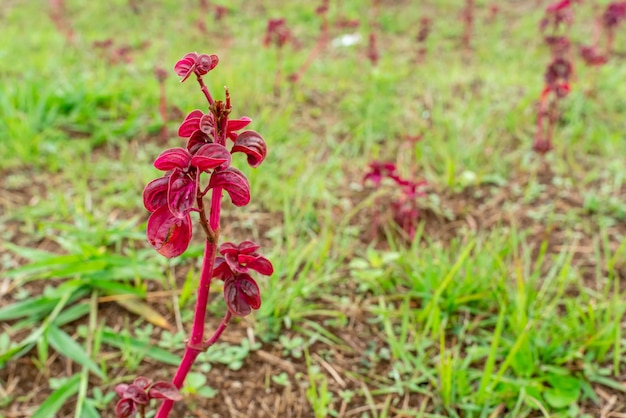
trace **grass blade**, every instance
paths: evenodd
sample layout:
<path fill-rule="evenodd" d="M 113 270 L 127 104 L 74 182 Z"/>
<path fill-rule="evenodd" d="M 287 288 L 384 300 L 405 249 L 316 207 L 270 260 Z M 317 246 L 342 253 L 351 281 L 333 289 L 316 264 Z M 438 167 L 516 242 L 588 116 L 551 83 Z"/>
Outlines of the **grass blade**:
<path fill-rule="evenodd" d="M 76 374 L 51 394 L 40 406 L 30 418 L 53 418 L 57 416 L 57 412 L 63 407 L 68 399 L 77 393 L 79 389 L 80 375 Z"/>
<path fill-rule="evenodd" d="M 66 333 L 56 326 L 53 325 L 49 327 L 48 334 L 48 339 L 49 343 L 56 351 L 85 367 L 103 380 L 105 376 L 95 363 L 89 356 L 82 346 L 79 344 Z"/>

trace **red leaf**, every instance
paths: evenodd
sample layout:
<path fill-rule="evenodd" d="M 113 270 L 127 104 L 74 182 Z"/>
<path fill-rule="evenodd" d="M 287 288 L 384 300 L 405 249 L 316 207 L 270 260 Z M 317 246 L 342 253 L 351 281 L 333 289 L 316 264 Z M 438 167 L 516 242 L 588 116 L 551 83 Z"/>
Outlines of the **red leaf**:
<path fill-rule="evenodd" d="M 227 120 L 227 137 L 234 141 L 237 139 L 238 135 L 235 131 L 242 129 L 253 121 L 248 117 L 244 116 L 239 119 Z"/>
<path fill-rule="evenodd" d="M 196 70 L 199 74 L 203 75 L 207 73 L 216 67 L 219 62 L 218 56 L 214 54 L 209 55 L 207 54 L 202 54 L 196 58 Z"/>
<path fill-rule="evenodd" d="M 196 130 L 200 129 L 200 120 L 204 113 L 200 110 L 194 110 L 187 116 L 180 126 L 177 134 L 181 137 L 186 138 L 190 137 Z"/>
<path fill-rule="evenodd" d="M 178 218 L 183 218 L 191 209 L 195 203 L 197 191 L 197 175 L 192 179 L 189 174 L 177 169 L 176 168 L 169 177 L 169 181 L 167 195 L 167 200 L 171 213 Z M 193 173 L 197 173 L 194 169 Z"/>
<path fill-rule="evenodd" d="M 246 154 L 249 165 L 253 167 L 257 167 L 262 163 L 266 156 L 267 152 L 266 144 L 263 138 L 255 131 L 245 131 L 239 134 L 234 143 L 232 150 L 233 153 L 238 152 L 242 152 Z"/>
<path fill-rule="evenodd" d="M 248 204 L 250 200 L 250 186 L 248 180 L 242 172 L 232 166 L 223 170 L 213 172 L 209 182 L 209 188 L 213 188 L 220 187 L 227 191 L 231 199 L 232 203 L 236 206 L 244 206 Z"/>
<path fill-rule="evenodd" d="M 137 386 L 132 383 L 123 394 L 124 399 L 131 399 L 135 404 L 148 405 L 149 399 L 144 389 Z"/>
<path fill-rule="evenodd" d="M 231 242 L 225 242 L 220 245 L 219 250 L 220 254 L 224 255 L 227 254 L 237 254 L 239 251 L 239 246 Z"/>
<path fill-rule="evenodd" d="M 189 214 L 181 219 L 174 216 L 171 212 L 168 206 L 163 206 L 152 213 L 148 220 L 147 229 L 147 237 L 149 242 L 159 253 L 168 258 L 176 257 L 183 253 L 187 248 L 192 235 L 192 226 Z"/>
<path fill-rule="evenodd" d="M 237 254 L 227 253 L 226 253 L 224 257 L 227 263 L 233 272 L 238 273 L 247 273 L 248 269 L 244 266 L 239 263 L 238 260 Z"/>
<path fill-rule="evenodd" d="M 143 195 L 143 202 L 145 207 L 148 211 L 153 212 L 162 206 L 167 204 L 167 193 L 169 180 L 169 176 L 163 176 L 165 177 L 158 178 L 152 181 L 144 188 Z"/>
<path fill-rule="evenodd" d="M 147 378 L 142 376 L 139 376 L 133 380 L 133 385 L 138 387 L 143 390 L 144 390 L 150 385 L 151 381 L 151 380 Z"/>
<path fill-rule="evenodd" d="M 242 129 L 251 123 L 252 121 L 253 120 L 246 116 L 244 116 L 238 119 L 232 119 L 227 121 L 227 131 L 236 131 Z"/>
<path fill-rule="evenodd" d="M 132 399 L 121 399 L 116 405 L 115 411 L 117 418 L 130 418 L 135 417 L 138 411 L 136 406 Z"/>
<path fill-rule="evenodd" d="M 245 240 L 240 243 L 237 248 L 238 248 L 239 252 L 245 254 L 251 254 L 257 251 L 260 247 L 259 245 L 254 242 L 249 240 Z"/>
<path fill-rule="evenodd" d="M 217 168 L 225 168 L 229 166 L 231 161 L 231 154 L 223 145 L 216 143 L 210 143 L 203 146 L 197 150 L 191 161 L 191 165 L 195 167 L 200 171 L 208 172 L 209 170 Z"/>
<path fill-rule="evenodd" d="M 215 133 L 215 116 L 212 114 L 204 114 L 199 121 L 199 129 L 210 137 L 214 137 Z"/>
<path fill-rule="evenodd" d="M 175 64 L 174 69 L 177 75 L 181 76 L 184 78 L 180 81 L 183 82 L 190 76 L 194 69 L 199 54 L 195 53 L 188 53 L 180 60 Z"/>
<path fill-rule="evenodd" d="M 148 393 L 149 397 L 155 399 L 168 399 L 174 401 L 178 401 L 182 399 L 182 396 L 179 391 L 172 383 L 161 381 L 154 383 L 150 389 Z"/>
<path fill-rule="evenodd" d="M 192 134 L 188 139 L 186 147 L 191 154 L 195 154 L 198 150 L 200 148 L 204 145 L 214 141 L 210 137 L 200 130 L 195 130 Z"/>
<path fill-rule="evenodd" d="M 258 309 L 261 305 L 260 289 L 252 277 L 246 274 L 240 274 L 225 281 L 224 288 L 224 296 L 228 308 L 234 315 L 241 316 L 245 316 L 249 314 L 252 309 Z"/>
<path fill-rule="evenodd" d="M 258 256 L 252 260 L 245 263 L 246 267 L 252 270 L 254 270 L 263 275 L 269 276 L 273 274 L 274 271 L 272 263 L 266 258 L 262 256 Z M 246 257 L 251 257 L 250 255 Z"/>
<path fill-rule="evenodd" d="M 127 384 L 122 383 L 117 385 L 116 385 L 114 389 L 118 396 L 123 397 L 124 393 L 128 390 L 129 385 Z"/>
<path fill-rule="evenodd" d="M 218 278 L 225 281 L 234 275 L 234 274 L 226 261 L 224 257 L 216 257 L 213 272 L 213 277 Z"/>
<path fill-rule="evenodd" d="M 158 169 L 163 171 L 167 171 L 171 170 L 175 168 L 184 169 L 188 167 L 191 158 L 191 154 L 187 150 L 183 148 L 171 148 L 162 152 L 157 158 L 154 163 L 154 166 Z"/>

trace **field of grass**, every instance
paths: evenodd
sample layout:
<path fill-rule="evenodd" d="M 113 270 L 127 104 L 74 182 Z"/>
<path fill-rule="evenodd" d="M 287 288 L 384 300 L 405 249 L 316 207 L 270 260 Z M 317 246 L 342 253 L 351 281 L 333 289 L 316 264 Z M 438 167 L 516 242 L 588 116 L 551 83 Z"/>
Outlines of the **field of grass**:
<path fill-rule="evenodd" d="M 231 323 L 219 343 L 201 355 L 183 389 L 184 400 L 175 409 L 177 417 L 626 417 L 625 313 L 626 309 L 626 64 L 623 47 L 626 27 L 616 34 L 617 54 L 604 66 L 590 69 L 577 57 L 571 92 L 562 102 L 552 151 L 543 156 L 532 151 L 537 104 L 550 55 L 537 28 L 548 2 L 530 0 L 506 1 L 491 18 L 491 0 L 477 0 L 471 51 L 461 47 L 463 0 L 381 0 L 377 16 L 368 0 L 330 3 L 330 41 L 297 84 L 284 81 L 275 93 L 276 49 L 262 47 L 269 18 L 284 18 L 298 42 L 283 49 L 282 75 L 297 72 L 316 42 L 321 22 L 313 4 L 275 0 L 222 2 L 229 10 L 221 20 L 201 13 L 197 1 L 114 0 L 105 2 L 2 0 L 0 10 L 0 417 L 112 417 L 117 398 L 112 388 L 139 375 L 170 381 L 180 360 L 191 325 L 203 245 L 199 232 L 184 255 L 169 261 L 152 250 L 144 238 L 148 213 L 142 205 L 142 190 L 158 173 L 151 163 L 164 148 L 185 146 L 176 133 L 185 114 L 206 104 L 193 81 L 180 84 L 171 68 L 189 51 L 218 54 L 221 62 L 205 79 L 214 95 L 227 85 L 233 98 L 233 117 L 249 116 L 268 144 L 268 158 L 255 170 L 233 157 L 251 181 L 252 201 L 243 209 L 224 203 L 221 234 L 224 241 L 256 240 L 274 264 L 274 276 L 258 279 L 264 304 L 253 315 Z M 394 189 L 362 184 L 372 161 L 393 161 L 404 177 L 429 182 L 419 201 L 420 223 L 413 241 L 389 216 Z M 576 6 L 571 35 L 575 44 L 589 41 L 599 8 L 585 0 Z M 168 122 L 161 120 L 155 65 L 167 69 Z M 425 59 L 418 63 L 416 37 L 420 18 L 433 19 Z M 218 282 L 214 284 L 207 331 L 217 327 L 225 307 Z M 369 32 L 375 32 L 381 60 L 374 67 L 366 56 Z M 359 28 L 337 28 L 331 22 L 359 19 Z M 357 44 L 342 47 L 336 39 L 356 33 Z M 114 43 L 109 49 L 93 45 L 109 39 Z M 195 23 L 201 18 L 206 24 L 206 34 Z M 114 50 L 128 47 L 127 56 Z"/>

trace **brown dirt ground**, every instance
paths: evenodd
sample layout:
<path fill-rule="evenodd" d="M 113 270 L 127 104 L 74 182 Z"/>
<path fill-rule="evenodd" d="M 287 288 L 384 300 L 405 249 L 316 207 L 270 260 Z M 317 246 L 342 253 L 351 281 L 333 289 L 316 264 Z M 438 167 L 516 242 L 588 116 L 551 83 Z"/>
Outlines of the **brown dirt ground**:
<path fill-rule="evenodd" d="M 213 417 L 313 417 L 306 395 L 307 368 L 303 360 L 283 356 L 282 350 L 278 345 L 264 344 L 260 350 L 252 352 L 241 369 L 236 372 L 220 365 L 215 366 L 209 375 L 209 385 L 220 391 L 214 399 L 188 397 L 176 416 Z M 567 226 L 556 223 L 548 225 L 529 216 L 531 209 L 550 204 L 558 214 L 581 210 L 582 198 L 576 194 L 559 192 L 544 178 L 545 189 L 530 205 L 522 203 L 514 190 L 528 182 L 528 175 L 516 176 L 518 184 L 510 184 L 504 187 L 476 186 L 457 194 L 446 192 L 439 194 L 441 203 L 439 209 L 425 208 L 421 215 L 425 224 L 424 237 L 446 243 L 462 231 L 483 232 L 504 225 L 513 225 L 528 232 L 528 242 L 548 241 L 548 251 L 555 253 L 564 250 Z M 370 342 L 381 348 L 385 344 L 379 330 L 368 323 L 367 318 L 357 307 L 349 313 L 350 323 L 346 328 L 332 330 L 349 345 L 344 348 L 330 347 L 318 342 L 311 349 L 312 360 L 328 378 L 329 390 L 336 394 L 344 390 L 359 390 L 365 385 L 357 376 L 363 376 L 362 354 Z M 48 376 L 69 376 L 79 368 L 61 356 L 53 353 L 44 369 L 39 369 L 30 357 L 26 356 L 0 370 L 1 389 L 16 399 L 2 412 L 6 418 L 28 417 L 50 392 L 47 386 Z M 394 416 L 406 416 L 400 412 L 424 407 L 428 410 L 429 397 L 415 393 L 404 396 L 396 395 L 374 396 L 375 403 L 382 409 L 387 402 Z M 588 405 L 586 410 L 594 416 L 611 412 L 626 412 L 626 397 L 620 393 L 597 385 L 596 390 L 602 405 Z M 593 234 L 596 223 L 593 214 L 583 215 L 589 224 L 580 227 L 582 238 L 576 243 L 576 264 L 593 267 Z M 0 183 L 0 215 L 19 205 L 35 204 L 34 198 Z M 346 402 L 337 395 L 331 405 L 343 417 L 359 416 L 369 409 L 366 400 L 357 396 Z M 108 325 L 118 329 L 124 326 L 128 313 L 112 303 L 102 303 L 99 316 L 106 319 Z M 34 242 L 22 233 L 18 223 L 5 225 L 12 242 L 53 250 L 56 244 L 50 241 Z M 230 326 L 222 340 L 237 344 L 243 338 L 252 338 L 250 322 L 244 320 Z M 165 367 L 147 359 L 136 372 L 164 380 L 173 374 L 175 367 Z M 626 234 L 626 224 L 618 223 L 608 230 L 610 245 L 615 248 Z M 368 373 L 370 378 L 387 375 L 389 364 L 381 363 Z M 353 221 L 363 227 L 370 224 L 372 214 L 364 210 Z M 286 371 L 290 382 L 288 386 L 281 386 L 272 381 L 270 377 Z M 43 177 L 32 180 L 36 189 L 43 193 L 50 180 Z M 172 312 L 162 303 L 151 304 L 174 323 Z M 259 221 L 276 222 L 275 216 L 259 215 Z M 206 329 L 214 329 L 219 320 L 210 318 Z M 626 280 L 626 266 L 617 266 L 622 278 Z M 111 369 L 109 375 L 113 377 L 123 374 L 123 370 Z M 0 306 L 10 303 L 10 295 L 3 295 Z M 355 203 L 364 197 L 365 192 L 351 196 Z M 521 203 L 504 210 L 506 201 Z M 72 416 L 71 405 L 60 416 Z M 372 237 L 364 236 L 364 242 L 371 242 Z M 626 188 L 620 193 L 626 200 Z M 7 251 L 0 246 L 0 256 Z M 66 329 L 71 333 L 76 323 Z M 115 354 L 104 351 L 100 355 Z M 94 378 L 93 385 L 100 384 Z"/>

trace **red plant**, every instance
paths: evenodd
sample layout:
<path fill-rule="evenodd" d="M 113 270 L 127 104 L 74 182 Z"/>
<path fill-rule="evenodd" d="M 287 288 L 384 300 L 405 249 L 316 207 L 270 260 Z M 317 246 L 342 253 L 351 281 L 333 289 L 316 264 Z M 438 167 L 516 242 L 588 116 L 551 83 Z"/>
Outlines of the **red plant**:
<path fill-rule="evenodd" d="M 182 399 L 180 392 L 172 383 L 161 381 L 153 383 L 148 379 L 144 377 L 137 377 L 132 384 L 120 384 L 115 387 L 115 391 L 121 398 L 116 405 L 115 412 L 118 417 L 133 417 L 138 413 L 143 417 L 146 411 L 145 410 L 151 399 L 168 399 L 172 401 L 177 401 Z"/>
<path fill-rule="evenodd" d="M 252 270 L 264 275 L 270 275 L 274 272 L 271 262 L 257 253 L 259 247 L 251 241 L 245 241 L 237 245 L 226 241 L 218 248 L 223 257 L 216 257 L 220 232 L 220 221 L 222 194 L 226 192 L 235 206 L 246 206 L 250 200 L 250 185 L 244 174 L 232 165 L 232 154 L 240 152 L 246 155 L 248 164 L 255 168 L 261 164 L 267 153 L 265 141 L 257 132 L 249 130 L 238 132 L 251 122 L 250 118 L 230 119 L 231 99 L 228 89 L 225 89 L 225 100 L 214 100 L 203 80 L 203 76 L 215 68 L 219 61 L 216 55 L 189 53 L 176 63 L 174 70 L 184 81 L 194 74 L 208 103 L 208 114 L 200 110 L 193 110 L 180 125 L 178 135 L 187 139 L 186 148 L 168 148 L 158 156 L 154 164 L 165 175 L 150 182 L 145 188 L 143 194 L 144 207 L 151 213 L 147 226 L 147 240 L 159 253 L 168 258 L 179 256 L 187 249 L 193 233 L 191 213 L 197 213 L 205 236 L 205 248 L 192 331 L 179 367 L 171 383 L 165 386 L 167 397 L 152 393 L 155 386 L 162 387 L 159 382 L 150 386 L 143 377 L 139 384 L 118 386 L 122 405 L 116 411 L 118 417 L 134 417 L 137 411 L 143 411 L 151 398 L 164 398 L 156 417 L 168 418 L 174 402 L 181 398 L 173 392 L 180 389 L 198 355 L 216 342 L 233 316 L 244 316 L 261 306 L 260 290 L 250 274 Z M 208 340 L 203 337 L 210 283 L 213 278 L 224 280 L 224 297 L 228 308 L 219 326 Z M 210 206 L 206 208 L 204 199 L 210 195 Z M 201 181 L 204 174 L 209 176 L 208 182 Z"/>
<path fill-rule="evenodd" d="M 475 0 L 466 0 L 464 9 L 461 13 L 461 19 L 463 23 L 464 27 L 463 26 L 462 44 L 466 52 L 471 51 L 471 39 L 473 35 L 474 28 L 474 24 Z"/>
<path fill-rule="evenodd" d="M 487 17 L 485 18 L 485 22 L 489 23 L 493 23 L 496 19 L 500 13 L 500 6 L 496 4 L 491 4 L 489 7 L 489 13 Z"/>
<path fill-rule="evenodd" d="M 570 90 L 570 81 L 573 71 L 572 63 L 563 58 L 556 58 L 547 68 L 544 78 L 545 80 L 545 86 L 541 94 L 537 116 L 536 127 L 536 131 L 533 148 L 538 153 L 545 154 L 553 148 L 552 144 L 554 128 L 559 116 L 558 108 L 559 102 L 569 94 Z"/>
<path fill-rule="evenodd" d="M 380 57 L 379 52 L 377 46 L 377 42 L 375 33 L 373 32 L 369 34 L 367 50 L 367 57 L 374 67 L 378 62 Z"/>
<path fill-rule="evenodd" d="M 214 18 L 216 22 L 220 22 L 228 13 L 228 8 L 224 6 L 220 5 L 216 5 L 214 9 Z"/>
<path fill-rule="evenodd" d="M 199 16 L 196 22 L 196 26 L 201 33 L 205 35 L 209 33 L 204 19 L 210 12 L 211 6 L 213 7 L 213 15 L 215 22 L 220 22 L 228 14 L 229 10 L 227 7 L 220 5 L 211 5 L 209 1 L 207 0 L 199 0 Z"/>
<path fill-rule="evenodd" d="M 112 38 L 108 38 L 101 41 L 94 41 L 92 45 L 96 49 L 100 50 L 105 60 L 112 65 L 127 64 L 131 63 L 133 59 L 131 54 L 135 51 L 147 48 L 150 42 L 143 42 L 137 46 L 133 46 L 125 44 L 116 47 Z"/>
<path fill-rule="evenodd" d="M 64 36 L 69 43 L 73 42 L 75 35 L 67 16 L 67 12 L 66 5 L 64 0 L 49 0 L 49 14 L 50 18 L 53 22 L 58 31 Z"/>
<path fill-rule="evenodd" d="M 546 8 L 544 17 L 540 23 L 540 28 L 543 33 L 550 27 L 553 34 L 555 34 L 561 30 L 561 28 L 569 28 L 573 21 L 572 0 L 560 0 L 551 4 Z"/>
<path fill-rule="evenodd" d="M 608 62 L 607 56 L 599 52 L 596 47 L 592 46 L 582 46 L 580 49 L 580 54 L 586 64 L 590 66 L 602 66 Z"/>
<path fill-rule="evenodd" d="M 544 154 L 553 149 L 553 138 L 554 128 L 559 117 L 559 102 L 567 96 L 571 89 L 571 80 L 574 70 L 571 58 L 571 42 L 566 33 L 573 22 L 573 15 L 572 5 L 576 0 L 560 0 L 546 7 L 545 15 L 540 24 L 541 31 L 544 35 L 544 40 L 550 49 L 552 60 L 546 69 L 544 76 L 544 87 L 540 96 L 536 121 L 536 131 L 532 149 L 539 153 Z M 550 34 L 544 34 L 549 27 L 551 31 Z"/>
<path fill-rule="evenodd" d="M 274 91 L 275 95 L 278 95 L 280 91 L 283 55 L 282 50 L 286 44 L 292 41 L 292 36 L 291 31 L 287 28 L 285 19 L 270 19 L 267 24 L 266 32 L 264 38 L 263 43 L 266 48 L 272 45 L 276 48 L 276 68 L 274 82 Z"/>
<path fill-rule="evenodd" d="M 375 161 L 369 164 L 369 170 L 363 178 L 363 183 L 371 182 L 375 188 L 380 188 L 385 179 L 389 179 L 394 187 L 394 194 L 391 200 L 391 207 L 393 220 L 406 232 L 411 240 L 414 239 L 419 217 L 418 199 L 426 194 L 423 189 L 428 183 L 423 180 L 415 182 L 401 177 L 398 172 L 395 164 L 390 162 L 383 162 Z M 372 225 L 378 226 L 379 221 L 375 220 Z"/>
<path fill-rule="evenodd" d="M 359 27 L 361 22 L 357 19 L 350 19 L 343 17 L 336 19 L 334 23 L 334 26 L 339 29 L 355 29 Z"/>
<path fill-rule="evenodd" d="M 424 61 L 426 55 L 427 49 L 425 44 L 430 33 L 432 26 L 432 20 L 427 17 L 422 17 L 420 20 L 419 30 L 417 35 L 416 40 L 418 44 L 418 54 L 417 59 L 420 63 Z"/>
<path fill-rule="evenodd" d="M 606 44 L 606 54 L 607 56 L 612 53 L 616 29 L 626 20 L 626 1 L 619 2 L 613 2 L 608 4 L 602 16 L 601 20 L 606 36 L 607 41 Z"/>
<path fill-rule="evenodd" d="M 330 0 L 322 0 L 322 3 L 316 9 L 316 13 L 321 17 L 322 21 L 320 28 L 320 32 L 316 44 L 310 52 L 309 55 L 297 72 L 289 75 L 288 80 L 294 84 L 300 81 L 301 79 L 315 59 L 316 59 L 327 44 L 329 40 L 329 32 L 328 13 Z"/>
<path fill-rule="evenodd" d="M 565 58 L 569 55 L 571 48 L 571 43 L 568 37 L 564 36 L 546 36 L 544 39 L 549 48 L 550 48 L 551 54 L 554 59 L 559 58 Z"/>

